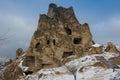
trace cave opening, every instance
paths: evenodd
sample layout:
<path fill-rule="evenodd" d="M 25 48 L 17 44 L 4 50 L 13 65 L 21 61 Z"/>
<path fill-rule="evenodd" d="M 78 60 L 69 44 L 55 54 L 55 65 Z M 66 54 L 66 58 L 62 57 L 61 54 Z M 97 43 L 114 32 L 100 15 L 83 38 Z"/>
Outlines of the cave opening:
<path fill-rule="evenodd" d="M 55 38 L 53 41 L 54 46 L 56 43 L 55 42 Z"/>
<path fill-rule="evenodd" d="M 82 38 L 74 38 L 73 43 L 76 44 L 81 44 Z"/>
<path fill-rule="evenodd" d="M 73 34 L 72 33 L 71 29 L 70 29 L 67 27 L 64 28 L 66 33 L 69 35 Z"/>
<path fill-rule="evenodd" d="M 38 42 L 35 46 L 35 48 L 38 48 L 40 44 L 40 42 Z"/>
<path fill-rule="evenodd" d="M 64 52 L 62 58 L 65 58 L 70 56 L 74 54 L 73 53 L 72 51 L 68 52 Z"/>
<path fill-rule="evenodd" d="M 47 40 L 47 45 L 51 44 L 50 43 L 50 40 Z"/>
<path fill-rule="evenodd" d="M 51 64 L 44 64 L 43 62 L 42 67 L 43 68 L 48 68 L 53 65 Z"/>
<path fill-rule="evenodd" d="M 33 72 L 33 71 L 26 71 L 24 72 L 26 76 L 27 75 L 34 73 Z"/>

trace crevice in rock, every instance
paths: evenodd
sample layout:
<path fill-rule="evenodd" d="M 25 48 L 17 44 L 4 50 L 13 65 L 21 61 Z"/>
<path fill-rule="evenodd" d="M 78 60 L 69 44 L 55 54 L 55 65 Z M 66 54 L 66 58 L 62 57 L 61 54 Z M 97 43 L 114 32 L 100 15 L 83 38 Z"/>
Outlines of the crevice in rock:
<path fill-rule="evenodd" d="M 76 44 L 81 44 L 82 38 L 74 38 L 73 43 Z"/>
<path fill-rule="evenodd" d="M 64 52 L 62 58 L 65 58 L 70 56 L 74 54 L 73 53 L 72 51 L 68 52 Z"/>
<path fill-rule="evenodd" d="M 72 33 L 71 29 L 70 29 L 67 27 L 64 28 L 66 33 L 69 35 L 73 34 Z"/>
<path fill-rule="evenodd" d="M 47 40 L 47 45 L 51 44 L 50 43 L 50 40 Z"/>
<path fill-rule="evenodd" d="M 35 45 L 35 49 L 36 47 L 37 49 L 40 44 L 40 42 L 39 42 Z"/>
<path fill-rule="evenodd" d="M 56 44 L 55 39 L 54 38 L 53 43 L 55 46 Z"/>
<path fill-rule="evenodd" d="M 27 71 L 23 73 L 25 73 L 25 75 L 33 74 L 32 73 L 34 72 L 32 71 Z"/>

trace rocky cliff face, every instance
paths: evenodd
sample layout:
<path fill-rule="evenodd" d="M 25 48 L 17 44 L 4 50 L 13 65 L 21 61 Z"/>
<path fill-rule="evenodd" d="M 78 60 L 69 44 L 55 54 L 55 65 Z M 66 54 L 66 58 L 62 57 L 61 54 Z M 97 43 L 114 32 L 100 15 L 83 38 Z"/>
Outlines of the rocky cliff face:
<path fill-rule="evenodd" d="M 23 49 L 19 48 L 16 52 L 16 59 L 14 63 L 14 61 L 6 68 L 4 72 L 4 76 L 5 80 L 16 80 L 18 77 L 27 75 L 28 74 L 32 74 L 32 73 L 42 69 L 50 68 L 59 67 L 63 65 L 72 60 L 85 56 L 87 52 L 87 55 L 100 54 L 101 54 L 104 52 L 106 52 L 119 53 L 119 52 L 115 46 L 110 42 L 108 43 L 107 47 L 102 46 L 104 45 L 98 46 L 93 46 L 94 42 L 92 39 L 92 36 L 89 27 L 88 23 L 80 24 L 76 18 L 72 7 L 68 8 L 58 7 L 58 6 L 54 4 L 50 4 L 49 6 L 48 13 L 46 14 L 41 14 L 38 22 L 38 26 L 36 31 L 34 33 L 29 47 L 27 51 L 23 51 Z M 117 59 L 115 58 L 116 59 L 110 59 L 114 61 Z M 6 76 L 10 73 L 12 73 L 8 76 Z"/>
<path fill-rule="evenodd" d="M 26 55 L 25 65 L 34 67 L 33 66 L 37 69 L 39 69 L 49 67 L 57 67 L 62 65 L 64 61 L 64 59 L 68 58 L 68 57 L 73 55 L 76 56 L 82 56 L 83 54 L 82 50 L 83 51 L 87 51 L 93 44 L 92 37 L 89 27 L 90 26 L 86 23 L 82 25 L 83 24 L 80 24 L 76 18 L 72 7 L 68 8 L 58 7 L 54 4 L 50 4 L 49 7 L 49 9 L 47 15 L 45 14 L 40 15 L 40 18 L 38 22 L 38 27 L 33 36 L 32 39 L 31 43 Z M 32 61 L 32 64 L 30 64 L 28 63 Z"/>

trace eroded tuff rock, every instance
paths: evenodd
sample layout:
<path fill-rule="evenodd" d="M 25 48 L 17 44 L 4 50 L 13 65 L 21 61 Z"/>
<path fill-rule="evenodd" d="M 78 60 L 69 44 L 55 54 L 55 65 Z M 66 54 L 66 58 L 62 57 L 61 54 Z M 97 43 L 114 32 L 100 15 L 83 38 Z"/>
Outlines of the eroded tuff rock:
<path fill-rule="evenodd" d="M 104 46 L 100 46 L 98 47 L 91 47 L 91 48 L 88 52 L 88 54 L 101 54 L 105 51 L 103 51 Z"/>
<path fill-rule="evenodd" d="M 94 40 L 93 42 L 92 37 L 89 27 L 88 23 L 80 24 L 76 18 L 72 7 L 68 8 L 58 7 L 54 4 L 50 4 L 49 7 L 47 15 L 45 14 L 40 15 L 40 18 L 38 22 L 38 26 L 36 31 L 35 31 L 30 44 L 29 48 L 26 53 L 26 57 L 24 60 L 24 66 L 27 66 L 31 68 L 33 72 L 34 71 L 35 71 L 42 68 L 46 68 L 57 67 L 62 65 L 67 62 L 76 58 L 78 58 L 84 55 L 85 52 L 87 52 L 90 54 L 101 54 L 103 51 L 104 46 L 95 47 L 91 46 L 94 44 Z M 110 43 L 109 42 L 108 46 L 105 51 L 112 52 L 118 52 L 116 48 Z M 91 47 L 91 51 L 90 49 Z M 73 57 L 70 57 L 71 56 Z"/>
<path fill-rule="evenodd" d="M 90 31 L 88 23 L 80 24 L 76 18 L 72 7 L 67 8 L 59 7 L 58 6 L 54 4 L 50 4 L 49 6 L 48 13 L 46 14 L 41 14 L 38 22 L 38 26 L 32 37 L 32 39 L 29 47 L 27 51 L 24 52 L 22 48 L 17 49 L 16 54 L 16 62 L 12 62 L 5 70 L 4 74 L 5 80 L 17 80 L 18 77 L 23 75 L 23 73 L 27 75 L 27 74 L 31 74 L 34 72 L 40 70 L 38 69 L 57 67 L 63 65 L 67 62 L 68 62 L 74 59 L 82 57 L 85 53 L 90 54 L 100 54 L 104 52 L 104 46 L 95 47 L 91 46 L 95 43 L 94 42 L 92 39 L 92 35 Z M 118 51 L 116 47 L 111 43 L 108 43 L 108 44 L 105 50 L 107 52 L 112 52 L 117 53 Z M 96 66 L 100 66 L 105 67 L 107 66 L 103 63 L 99 62 L 93 65 Z M 21 63 L 22 61 L 22 64 L 21 64 L 23 68 L 28 68 L 26 71 L 22 70 L 22 68 L 17 65 Z M 111 59 L 114 61 L 117 59 Z"/>
<path fill-rule="evenodd" d="M 37 29 L 34 34 L 32 38 L 32 40 L 29 49 L 27 50 L 26 59 L 24 60 L 26 64 L 25 65 L 30 67 L 30 66 L 35 68 L 36 69 L 61 66 L 65 58 L 67 58 L 70 56 L 74 55 L 78 56 L 82 56 L 83 55 L 83 51 L 85 51 L 94 44 L 93 43 L 92 36 L 90 31 L 89 26 L 87 23 L 83 24 L 80 24 L 76 18 L 72 7 L 68 8 L 58 7 L 54 4 L 50 4 L 49 7 L 49 9 L 47 15 L 45 14 L 40 15 L 40 18 L 38 22 L 38 25 Z"/>
<path fill-rule="evenodd" d="M 22 48 L 18 48 L 16 51 L 16 59 L 17 59 L 22 55 L 24 54 L 24 50 Z"/>
<path fill-rule="evenodd" d="M 107 45 L 107 46 L 105 50 L 106 52 L 117 53 L 119 52 L 115 45 L 114 46 L 112 42 L 108 42 Z"/>
<path fill-rule="evenodd" d="M 16 80 L 21 76 L 23 76 L 23 72 L 21 68 L 19 67 L 17 62 L 13 61 L 15 62 L 13 62 L 8 66 L 7 67 L 4 72 L 3 75 L 4 73 L 4 80 Z"/>

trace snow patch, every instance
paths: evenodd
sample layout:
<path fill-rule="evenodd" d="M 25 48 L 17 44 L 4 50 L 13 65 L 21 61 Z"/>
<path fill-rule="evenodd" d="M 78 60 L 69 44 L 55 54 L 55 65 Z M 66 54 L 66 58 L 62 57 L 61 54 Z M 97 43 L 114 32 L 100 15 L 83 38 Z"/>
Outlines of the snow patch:
<path fill-rule="evenodd" d="M 75 80 L 74 77 L 75 79 L 74 75 L 76 75 L 76 80 L 120 80 L 120 70 L 116 71 L 116 69 L 113 73 L 113 69 L 109 68 L 108 69 L 100 67 L 96 67 L 92 66 L 94 64 L 99 61 L 98 59 L 97 61 L 96 56 L 101 56 L 105 58 L 107 60 L 111 59 L 110 58 L 119 56 L 119 53 L 113 53 L 105 52 L 101 54 L 100 54 L 87 55 L 87 53 L 85 56 L 78 59 L 75 59 L 71 61 L 60 67 L 54 68 L 45 69 L 41 69 L 41 70 L 37 72 L 32 74 L 33 75 L 27 75 L 24 79 L 20 79 L 22 80 L 26 79 L 24 80 Z M 26 71 L 28 68 L 29 67 L 22 66 L 23 59 L 22 61 L 21 59 L 19 66 L 20 66 L 22 70 Z M 82 68 L 84 68 L 82 72 L 78 71 Z M 100 45 L 95 45 L 93 46 L 97 47 Z M 75 72 L 70 72 L 73 71 Z"/>
<path fill-rule="evenodd" d="M 97 43 L 96 42 L 95 44 L 91 46 L 95 47 L 100 47 L 101 45 Z"/>
<path fill-rule="evenodd" d="M 24 66 L 22 65 L 23 61 L 24 60 L 21 60 L 18 66 L 24 71 L 27 71 L 29 67 Z"/>

